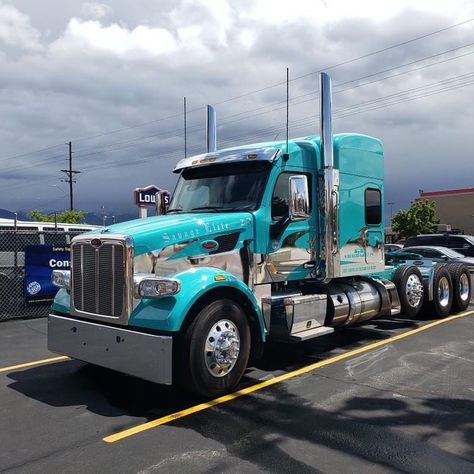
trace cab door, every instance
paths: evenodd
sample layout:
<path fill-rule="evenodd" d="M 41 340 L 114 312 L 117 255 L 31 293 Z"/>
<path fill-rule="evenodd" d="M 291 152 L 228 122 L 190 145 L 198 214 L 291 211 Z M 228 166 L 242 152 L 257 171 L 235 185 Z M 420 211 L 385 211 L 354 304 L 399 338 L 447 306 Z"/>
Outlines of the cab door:
<path fill-rule="evenodd" d="M 314 267 L 311 261 L 310 230 L 311 226 L 310 217 L 303 220 L 289 221 L 289 180 L 291 176 L 306 176 L 311 191 L 311 175 L 295 172 L 283 172 L 279 176 L 274 187 L 271 200 L 271 223 L 269 229 L 269 240 L 270 246 L 269 253 L 265 256 L 268 270 L 272 281 L 296 280 L 305 278 L 310 274 Z"/>
<path fill-rule="evenodd" d="M 364 232 L 364 242 L 365 262 L 368 264 L 377 264 L 383 262 L 384 258 L 383 252 L 384 232 L 382 220 L 382 198 L 381 191 L 376 188 L 366 188 L 364 197 L 365 205 L 365 222 L 366 226 Z"/>

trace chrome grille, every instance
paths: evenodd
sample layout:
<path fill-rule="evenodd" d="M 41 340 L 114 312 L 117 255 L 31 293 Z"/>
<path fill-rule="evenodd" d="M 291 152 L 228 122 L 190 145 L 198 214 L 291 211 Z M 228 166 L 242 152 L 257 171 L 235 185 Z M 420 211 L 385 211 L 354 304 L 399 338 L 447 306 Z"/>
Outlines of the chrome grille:
<path fill-rule="evenodd" d="M 125 292 L 125 249 L 122 243 L 106 241 L 98 248 L 93 247 L 89 241 L 78 241 L 73 244 L 71 257 L 72 277 L 72 286 L 73 304 L 76 311 L 96 315 L 118 318 L 122 316 L 124 308 Z"/>

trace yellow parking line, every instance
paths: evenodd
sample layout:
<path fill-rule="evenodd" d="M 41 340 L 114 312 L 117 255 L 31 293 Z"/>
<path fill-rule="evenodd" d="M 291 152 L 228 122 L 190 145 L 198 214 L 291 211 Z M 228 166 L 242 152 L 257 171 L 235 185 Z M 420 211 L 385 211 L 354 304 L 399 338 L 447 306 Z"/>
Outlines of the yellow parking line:
<path fill-rule="evenodd" d="M 240 397 L 304 374 L 351 357 L 377 348 L 408 337 L 442 324 L 474 314 L 472 310 L 429 323 L 420 327 L 403 333 L 344 353 L 312 364 L 251 386 L 206 402 L 191 407 L 154 420 L 150 421 L 111 435 L 104 437 L 102 441 L 112 443 L 170 422 L 213 407 L 233 400 Z"/>
<path fill-rule="evenodd" d="M 0 368 L 0 373 L 24 368 L 31 367 L 44 364 L 48 364 L 48 363 L 61 361 L 69 359 L 69 357 L 65 356 L 56 356 L 58 357 L 53 357 L 29 362 L 15 365 L 6 367 Z"/>

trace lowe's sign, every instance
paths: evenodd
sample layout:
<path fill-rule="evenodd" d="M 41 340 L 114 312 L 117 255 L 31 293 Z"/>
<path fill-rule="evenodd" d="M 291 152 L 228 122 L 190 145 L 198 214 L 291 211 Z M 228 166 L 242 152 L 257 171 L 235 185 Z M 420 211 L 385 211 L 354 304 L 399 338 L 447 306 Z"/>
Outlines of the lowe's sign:
<path fill-rule="evenodd" d="M 165 209 L 168 206 L 170 198 L 170 193 L 167 191 L 161 189 L 154 185 L 152 185 L 142 188 L 136 188 L 134 192 L 135 198 L 135 202 L 137 206 L 142 207 L 155 206 L 156 202 L 156 194 L 161 193 L 163 197 L 162 204 Z"/>
<path fill-rule="evenodd" d="M 142 188 L 135 188 L 135 201 L 138 206 L 154 206 L 156 202 L 156 193 L 160 192 L 164 194 L 165 200 L 165 204 L 168 204 L 169 198 L 169 193 L 160 189 L 156 186 L 152 185 Z"/>
<path fill-rule="evenodd" d="M 58 247 L 54 247 L 50 245 L 33 245 L 25 247 L 25 267 L 24 290 L 24 295 L 27 302 L 51 301 L 58 290 L 51 282 L 51 276 L 54 269 L 70 269 L 70 253 L 69 248 Z"/>

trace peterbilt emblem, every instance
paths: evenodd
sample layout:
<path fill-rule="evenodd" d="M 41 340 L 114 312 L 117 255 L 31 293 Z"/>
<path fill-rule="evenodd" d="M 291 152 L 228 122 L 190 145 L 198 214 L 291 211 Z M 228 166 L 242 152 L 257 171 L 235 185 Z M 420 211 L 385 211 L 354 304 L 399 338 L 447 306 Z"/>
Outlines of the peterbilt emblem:
<path fill-rule="evenodd" d="M 218 249 L 219 245 L 217 241 L 213 240 L 207 240 L 201 243 L 201 247 L 206 250 L 212 251 L 216 251 Z"/>
<path fill-rule="evenodd" d="M 91 240 L 91 246 L 97 249 L 101 247 L 102 245 L 102 241 L 100 239 L 96 238 L 95 238 Z"/>

